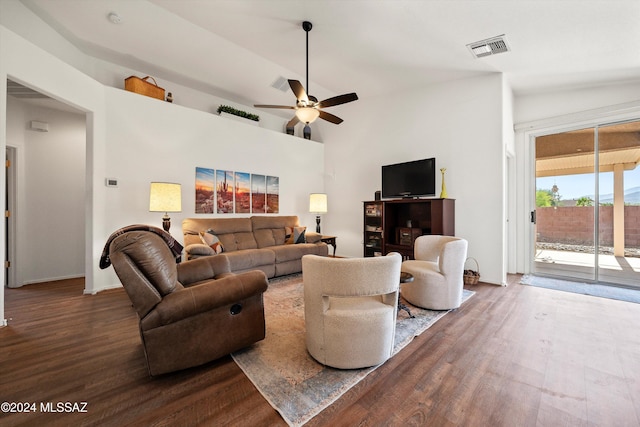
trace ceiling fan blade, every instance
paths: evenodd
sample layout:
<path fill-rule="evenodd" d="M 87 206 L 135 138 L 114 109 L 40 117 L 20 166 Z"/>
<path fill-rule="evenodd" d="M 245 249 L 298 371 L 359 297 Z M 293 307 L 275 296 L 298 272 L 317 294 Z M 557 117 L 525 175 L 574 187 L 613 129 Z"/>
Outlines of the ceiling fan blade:
<path fill-rule="evenodd" d="M 295 107 L 291 106 L 272 105 L 257 105 L 257 104 L 253 106 L 256 108 L 269 108 L 288 109 L 295 109 Z"/>
<path fill-rule="evenodd" d="M 298 100 L 303 101 L 308 103 L 309 99 L 304 88 L 300 82 L 296 80 L 291 80 L 291 78 L 288 82 L 297 99 Z"/>
<path fill-rule="evenodd" d="M 342 104 L 358 100 L 358 97 L 356 93 L 349 93 L 334 97 L 321 101 L 318 106 L 320 108 L 324 108 Z"/>
<path fill-rule="evenodd" d="M 294 116 L 286 125 L 287 128 L 291 128 L 295 126 L 299 121 L 298 117 L 294 115 Z"/>
<path fill-rule="evenodd" d="M 319 117 L 330 122 L 335 124 L 339 124 L 343 122 L 343 119 L 340 118 L 334 115 L 321 110 L 320 109 L 320 113 Z"/>
<path fill-rule="evenodd" d="M 288 105 L 268 105 L 254 104 L 253 106 L 257 108 L 283 108 L 289 110 L 294 110 L 295 108 Z"/>

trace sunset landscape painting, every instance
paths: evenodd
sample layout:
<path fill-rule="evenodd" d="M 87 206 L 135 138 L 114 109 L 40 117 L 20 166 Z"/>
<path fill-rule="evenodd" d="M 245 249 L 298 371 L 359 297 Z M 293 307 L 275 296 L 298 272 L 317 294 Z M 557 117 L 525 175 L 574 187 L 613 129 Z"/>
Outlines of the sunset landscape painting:
<path fill-rule="evenodd" d="M 251 191 L 252 213 L 266 213 L 266 175 L 261 175 L 251 174 Z"/>
<path fill-rule="evenodd" d="M 251 213 L 251 203 L 250 180 L 250 174 L 242 172 L 235 172 L 235 213 Z"/>
<path fill-rule="evenodd" d="M 233 201 L 234 191 L 234 175 L 232 171 L 216 170 L 216 192 L 217 196 L 216 211 L 218 213 L 234 213 L 234 205 Z"/>
<path fill-rule="evenodd" d="M 206 168 L 196 167 L 195 196 L 195 213 L 213 213 L 214 182 L 214 170 Z"/>
<path fill-rule="evenodd" d="M 279 177 L 267 176 L 266 182 L 267 190 L 267 213 L 279 213 Z"/>

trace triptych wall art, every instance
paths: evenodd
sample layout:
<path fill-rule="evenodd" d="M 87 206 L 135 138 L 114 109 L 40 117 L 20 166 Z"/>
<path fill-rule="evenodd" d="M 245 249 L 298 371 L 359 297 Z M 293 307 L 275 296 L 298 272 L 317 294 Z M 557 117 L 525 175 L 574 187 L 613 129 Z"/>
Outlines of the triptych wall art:
<path fill-rule="evenodd" d="M 279 177 L 247 173 L 196 167 L 195 196 L 195 213 L 216 213 L 221 214 L 244 213 L 279 213 Z"/>

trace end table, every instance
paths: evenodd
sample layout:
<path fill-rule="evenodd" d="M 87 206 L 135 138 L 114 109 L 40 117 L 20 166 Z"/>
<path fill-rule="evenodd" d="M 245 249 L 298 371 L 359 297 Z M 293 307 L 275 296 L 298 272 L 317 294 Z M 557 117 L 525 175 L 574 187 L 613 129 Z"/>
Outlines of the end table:
<path fill-rule="evenodd" d="M 333 257 L 335 257 L 337 243 L 336 245 L 336 236 L 334 236 L 322 235 L 320 240 L 328 245 L 331 245 L 333 248 Z"/>

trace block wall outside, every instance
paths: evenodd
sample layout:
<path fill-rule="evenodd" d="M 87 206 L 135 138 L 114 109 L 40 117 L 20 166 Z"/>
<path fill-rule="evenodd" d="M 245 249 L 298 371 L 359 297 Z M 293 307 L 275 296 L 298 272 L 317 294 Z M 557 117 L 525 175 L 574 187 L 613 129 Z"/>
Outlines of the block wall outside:
<path fill-rule="evenodd" d="M 571 244 L 578 245 L 593 245 L 593 235 L 594 207 L 544 207 L 536 209 L 536 223 L 537 241 L 542 242 Z M 640 206 L 624 206 L 625 237 L 625 247 L 640 248 Z M 601 206 L 599 210 L 600 234 L 600 246 L 613 246 L 613 206 Z"/>

